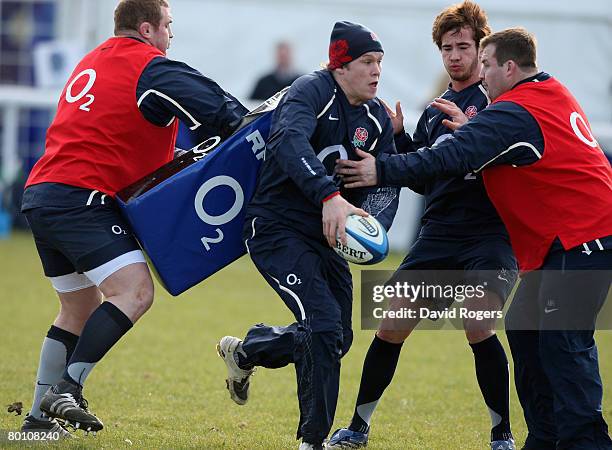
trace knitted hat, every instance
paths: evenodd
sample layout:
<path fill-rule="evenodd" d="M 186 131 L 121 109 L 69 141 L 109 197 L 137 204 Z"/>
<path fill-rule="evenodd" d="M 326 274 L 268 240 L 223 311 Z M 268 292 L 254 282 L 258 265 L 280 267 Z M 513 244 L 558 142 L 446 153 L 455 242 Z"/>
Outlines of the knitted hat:
<path fill-rule="evenodd" d="M 384 52 L 382 46 L 375 33 L 364 26 L 359 24 L 346 21 L 340 21 L 335 24 L 331 36 L 329 50 L 329 62 L 328 67 L 331 71 L 358 58 L 365 53 L 373 51 L 378 52 Z"/>

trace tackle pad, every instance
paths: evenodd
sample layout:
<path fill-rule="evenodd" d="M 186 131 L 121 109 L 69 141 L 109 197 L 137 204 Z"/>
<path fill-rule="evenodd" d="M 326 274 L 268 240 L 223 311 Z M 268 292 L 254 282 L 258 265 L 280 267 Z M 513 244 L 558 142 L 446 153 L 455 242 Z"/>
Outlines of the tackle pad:
<path fill-rule="evenodd" d="M 193 148 L 149 175 L 117 193 L 116 199 L 122 213 L 130 225 L 160 282 L 170 294 L 176 296 L 208 277 L 246 253 L 246 249 L 241 237 L 246 207 L 256 187 L 260 165 L 264 158 L 274 108 L 284 93 L 282 91 L 245 116 L 241 127 L 223 142 L 220 137 L 213 137 Z"/>

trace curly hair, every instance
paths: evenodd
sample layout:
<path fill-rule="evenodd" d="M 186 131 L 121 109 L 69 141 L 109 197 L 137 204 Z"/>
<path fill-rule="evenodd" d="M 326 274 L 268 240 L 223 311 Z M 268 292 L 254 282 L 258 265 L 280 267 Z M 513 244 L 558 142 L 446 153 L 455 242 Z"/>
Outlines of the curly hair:
<path fill-rule="evenodd" d="M 435 19 L 432 28 L 432 39 L 439 49 L 441 49 L 442 43 L 442 38 L 447 32 L 459 29 L 463 27 L 470 27 L 473 31 L 473 35 L 477 48 L 482 38 L 490 34 L 491 31 L 485 11 L 477 4 L 469 0 L 465 0 L 463 3 L 452 5 L 442 11 Z"/>

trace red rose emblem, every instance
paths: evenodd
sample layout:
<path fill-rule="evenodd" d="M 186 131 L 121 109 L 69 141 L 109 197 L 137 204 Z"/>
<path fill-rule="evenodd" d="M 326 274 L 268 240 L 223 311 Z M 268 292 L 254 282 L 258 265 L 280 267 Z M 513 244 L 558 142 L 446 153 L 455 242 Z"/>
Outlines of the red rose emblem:
<path fill-rule="evenodd" d="M 368 132 L 365 128 L 359 127 L 355 130 L 355 133 L 353 139 L 353 143 L 354 147 L 363 147 L 368 138 Z"/>
<path fill-rule="evenodd" d="M 340 67 L 348 62 L 352 61 L 352 57 L 347 54 L 349 47 L 348 43 L 345 39 L 340 39 L 335 41 L 330 44 L 329 51 L 329 68 L 333 70 Z"/>
<path fill-rule="evenodd" d="M 470 119 L 477 115 L 478 111 L 476 107 L 474 105 L 470 105 L 472 106 L 467 107 L 465 111 L 465 115 Z"/>
<path fill-rule="evenodd" d="M 367 141 L 368 135 L 368 133 L 366 129 L 360 127 L 356 129 L 355 136 L 358 140 L 363 142 Z"/>

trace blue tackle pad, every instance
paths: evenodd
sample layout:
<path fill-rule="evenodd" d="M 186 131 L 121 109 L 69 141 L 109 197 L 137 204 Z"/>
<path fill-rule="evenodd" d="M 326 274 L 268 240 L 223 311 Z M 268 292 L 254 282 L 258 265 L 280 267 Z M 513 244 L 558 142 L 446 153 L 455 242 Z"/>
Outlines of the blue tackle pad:
<path fill-rule="evenodd" d="M 210 276 L 246 253 L 242 232 L 246 207 L 255 190 L 260 166 L 265 156 L 265 143 L 269 134 L 273 110 L 283 91 L 263 104 L 245 117 L 245 125 L 224 141 L 217 137 L 208 140 L 118 193 L 116 199 L 123 214 L 131 226 L 160 281 L 169 293 L 176 296 Z"/>

